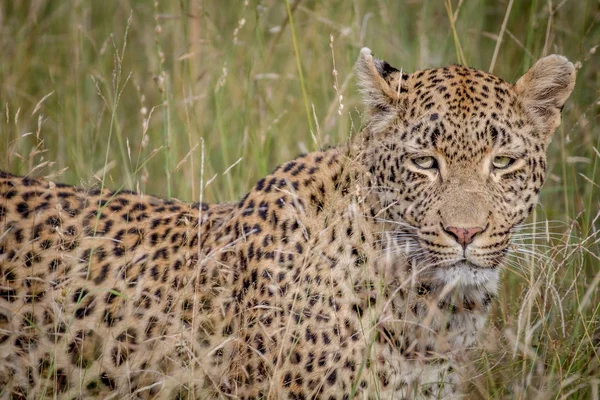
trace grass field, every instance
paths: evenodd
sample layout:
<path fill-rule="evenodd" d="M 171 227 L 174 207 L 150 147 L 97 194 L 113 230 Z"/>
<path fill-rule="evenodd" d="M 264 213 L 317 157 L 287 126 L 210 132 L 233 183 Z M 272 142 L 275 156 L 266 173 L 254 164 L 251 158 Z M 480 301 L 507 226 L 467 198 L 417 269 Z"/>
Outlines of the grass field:
<path fill-rule="evenodd" d="M 516 256 L 511 260 L 491 322 L 488 337 L 474 365 L 473 396 L 483 398 L 554 399 L 600 399 L 600 142 L 600 51 L 600 4 L 592 0 L 475 1 L 361 0 L 301 1 L 166 0 L 80 1 L 4 1 L 0 2 L 0 168 L 15 173 L 49 177 L 65 183 L 129 188 L 147 193 L 193 201 L 228 201 L 240 198 L 258 178 L 299 153 L 342 142 L 362 127 L 361 107 L 352 68 L 361 46 L 369 46 L 377 56 L 406 71 L 454 63 L 468 64 L 514 81 L 540 56 L 553 53 L 564 54 L 578 66 L 578 84 L 563 112 L 563 121 L 550 148 L 548 179 L 530 227 L 517 237 Z"/>

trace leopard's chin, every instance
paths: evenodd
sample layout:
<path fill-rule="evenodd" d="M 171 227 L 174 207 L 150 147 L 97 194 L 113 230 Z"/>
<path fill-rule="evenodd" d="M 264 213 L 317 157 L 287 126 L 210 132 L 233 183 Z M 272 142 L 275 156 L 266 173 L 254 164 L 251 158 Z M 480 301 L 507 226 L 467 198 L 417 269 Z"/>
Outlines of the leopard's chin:
<path fill-rule="evenodd" d="M 470 261 L 466 260 L 461 260 L 441 268 L 436 268 L 432 273 L 431 279 L 439 285 L 446 286 L 446 285 L 460 288 L 468 290 L 472 289 L 485 291 L 491 293 L 497 293 L 500 268 L 481 267 Z"/>

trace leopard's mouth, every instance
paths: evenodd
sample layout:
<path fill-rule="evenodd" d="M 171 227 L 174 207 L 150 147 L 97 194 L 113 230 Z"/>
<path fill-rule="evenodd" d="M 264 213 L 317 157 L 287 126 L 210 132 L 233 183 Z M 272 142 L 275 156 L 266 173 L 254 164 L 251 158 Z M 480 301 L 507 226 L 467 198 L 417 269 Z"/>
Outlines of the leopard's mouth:
<path fill-rule="evenodd" d="M 453 274 L 460 276 L 473 276 L 468 280 L 479 283 L 479 276 L 484 276 L 497 274 L 506 257 L 508 249 L 497 249 L 491 253 L 480 247 L 468 247 L 459 251 L 440 254 L 428 241 L 416 234 L 400 231 L 396 236 L 395 247 L 393 252 L 397 251 L 405 255 L 412 270 L 426 279 L 428 277 L 445 275 L 443 281 L 450 281 Z"/>
<path fill-rule="evenodd" d="M 476 263 L 472 261 L 465 258 L 462 259 L 451 264 L 448 266 L 451 267 L 459 266 L 461 265 L 465 267 L 476 268 L 484 268 L 484 266 L 479 265 Z"/>
<path fill-rule="evenodd" d="M 457 261 L 450 263 L 446 268 L 450 267 L 454 267 L 461 266 L 476 269 L 480 269 L 495 268 L 489 266 L 478 263 L 472 258 L 467 258 L 465 257 Z"/>

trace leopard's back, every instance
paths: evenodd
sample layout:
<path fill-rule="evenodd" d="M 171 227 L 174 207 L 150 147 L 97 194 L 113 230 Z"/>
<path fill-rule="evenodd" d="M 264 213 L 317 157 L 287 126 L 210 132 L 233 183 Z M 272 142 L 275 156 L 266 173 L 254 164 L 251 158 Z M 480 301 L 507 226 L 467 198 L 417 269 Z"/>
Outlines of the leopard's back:
<path fill-rule="evenodd" d="M 179 393 L 189 379 L 191 361 L 212 345 L 210 327 L 215 324 L 211 317 L 215 299 L 229 280 L 230 272 L 210 260 L 229 241 L 222 228 L 233 215 L 235 205 L 186 204 L 176 200 L 164 200 L 127 191 L 90 190 L 2 173 L 0 183 L 0 380 L 4 393 L 62 395 L 85 393 L 96 396 L 116 392 L 123 396 L 150 385 L 140 392 L 156 393 L 172 387 Z M 202 377 L 194 377 L 193 382 L 202 381 Z M 206 327 L 198 331 L 192 327 Z"/>

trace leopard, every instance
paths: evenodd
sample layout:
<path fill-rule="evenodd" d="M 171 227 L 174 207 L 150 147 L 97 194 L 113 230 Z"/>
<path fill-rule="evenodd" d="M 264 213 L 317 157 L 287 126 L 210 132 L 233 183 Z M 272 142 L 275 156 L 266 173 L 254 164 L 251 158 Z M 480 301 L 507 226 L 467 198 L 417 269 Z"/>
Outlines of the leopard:
<path fill-rule="evenodd" d="M 369 48 L 363 48 L 354 68 L 365 109 L 363 127 L 345 143 L 298 156 L 256 182 L 241 200 L 229 203 L 193 203 L 95 186 L 84 188 L 6 172 L 0 173 L 0 392 L 2 398 L 113 399 L 446 399 L 467 397 L 469 377 L 464 368 L 478 351 L 491 307 L 497 300 L 501 273 L 512 250 L 511 237 L 535 207 L 545 177 L 547 150 L 575 83 L 575 67 L 563 55 L 543 56 L 513 84 L 473 67 L 454 65 L 406 73 L 375 57 Z"/>

